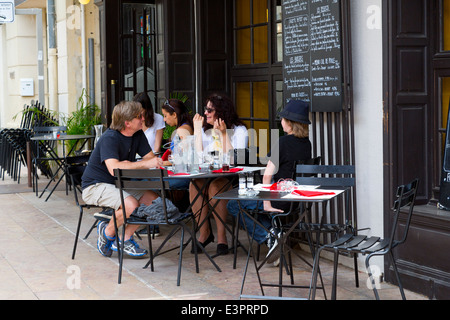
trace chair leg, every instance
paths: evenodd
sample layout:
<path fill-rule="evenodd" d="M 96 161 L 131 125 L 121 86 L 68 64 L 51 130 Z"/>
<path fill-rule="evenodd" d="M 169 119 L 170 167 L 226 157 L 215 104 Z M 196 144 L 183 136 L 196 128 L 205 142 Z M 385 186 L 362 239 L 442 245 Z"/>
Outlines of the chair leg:
<path fill-rule="evenodd" d="M 315 255 L 318 254 L 319 250 L 320 249 L 316 247 L 313 242 L 312 236 L 312 232 L 309 230 L 306 234 L 307 240 L 310 250 L 312 254 L 313 262 L 315 261 Z M 324 295 L 325 300 L 327 300 L 327 297 L 323 280 L 319 266 L 317 266 L 317 271 L 319 278 L 320 276 L 320 281 L 322 286 L 322 290 Z M 313 273 L 314 271 L 314 264 L 313 266 Z"/>
<path fill-rule="evenodd" d="M 392 262 L 392 263 L 397 280 L 400 292 L 403 300 L 406 300 L 406 297 L 403 288 L 402 284 L 398 270 L 392 251 L 389 252 Z"/>
<path fill-rule="evenodd" d="M 334 253 L 334 262 L 333 271 L 332 290 L 331 299 L 334 300 L 336 300 L 337 282 L 337 274 L 338 266 L 339 254 L 338 250 L 335 250 Z"/>
<path fill-rule="evenodd" d="M 358 264 L 357 259 L 358 255 L 355 253 L 354 255 L 353 253 L 354 264 L 355 280 L 355 285 L 358 289 L 359 287 L 359 279 L 358 268 Z"/>
<path fill-rule="evenodd" d="M 119 234 L 116 217 L 114 213 L 113 215 L 116 238 L 116 245 L 118 249 L 119 268 L 118 279 L 118 284 L 121 284 L 122 274 L 123 260 L 124 252 L 125 224 L 122 226 L 123 232 L 122 239 L 122 243 L 120 243 L 118 234 Z"/>
<path fill-rule="evenodd" d="M 86 240 L 90 235 L 93 229 L 94 230 L 96 228 L 98 221 L 99 220 L 95 220 L 94 222 L 87 233 L 83 239 Z"/>
<path fill-rule="evenodd" d="M 181 229 L 180 250 L 179 255 L 179 261 L 177 279 L 177 286 L 180 286 L 181 277 L 182 259 L 183 252 L 184 238 L 184 232 L 185 230 L 183 226 Z"/>
<path fill-rule="evenodd" d="M 190 241 L 192 241 L 192 248 L 194 253 L 194 257 L 196 269 L 196 273 L 199 273 L 199 265 L 198 254 L 197 249 L 198 249 L 196 237 L 195 226 L 195 219 L 192 219 L 192 223 L 194 227 L 192 229 L 186 225 L 187 224 L 183 222 L 181 226 L 181 227 L 189 233 L 190 239 L 186 244 L 186 246 L 185 247 L 183 243 L 183 251 Z"/>
<path fill-rule="evenodd" d="M 78 221 L 77 230 L 76 232 L 74 244 L 72 256 L 72 260 L 76 259 L 75 258 L 76 251 L 77 247 L 78 239 L 80 231 L 82 220 L 83 213 L 83 209 L 81 208 L 80 207 L 80 212 Z"/>
<path fill-rule="evenodd" d="M 154 272 L 154 265 L 153 260 L 154 262 L 154 256 L 152 246 L 152 238 L 150 232 L 150 225 L 147 225 L 148 242 L 150 258 L 148 263 L 142 268 L 146 269 L 150 263 L 151 267 L 151 271 Z"/>
<path fill-rule="evenodd" d="M 316 291 L 317 283 L 317 279 L 319 271 L 319 267 L 320 259 L 321 248 L 319 248 L 315 254 L 314 260 L 312 273 L 311 282 L 310 286 L 311 288 L 310 296 L 311 300 L 315 300 Z"/>
<path fill-rule="evenodd" d="M 380 298 L 377 290 L 375 281 L 371 272 L 370 265 L 369 261 L 372 256 L 373 255 L 369 255 L 366 257 L 365 264 L 367 273 L 371 283 L 372 287 L 376 300 L 380 300 Z"/>

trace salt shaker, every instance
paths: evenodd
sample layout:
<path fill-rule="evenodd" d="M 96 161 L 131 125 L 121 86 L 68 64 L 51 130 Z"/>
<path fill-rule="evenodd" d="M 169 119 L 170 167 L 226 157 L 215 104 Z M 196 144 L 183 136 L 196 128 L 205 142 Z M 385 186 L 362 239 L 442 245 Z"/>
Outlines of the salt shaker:
<path fill-rule="evenodd" d="M 247 189 L 246 181 L 246 177 L 244 173 L 240 173 L 239 176 L 239 189 L 238 191 L 239 195 L 243 195 L 246 194 L 246 187 Z"/>
<path fill-rule="evenodd" d="M 247 188 L 249 189 L 253 189 L 254 185 L 254 180 L 253 173 L 251 172 L 249 172 L 246 179 Z"/>

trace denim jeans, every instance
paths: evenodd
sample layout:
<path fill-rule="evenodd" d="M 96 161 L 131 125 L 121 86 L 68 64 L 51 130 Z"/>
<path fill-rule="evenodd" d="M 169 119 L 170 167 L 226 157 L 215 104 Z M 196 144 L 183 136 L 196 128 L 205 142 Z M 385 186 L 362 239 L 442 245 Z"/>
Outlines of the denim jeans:
<path fill-rule="evenodd" d="M 259 225 L 254 223 L 254 221 L 244 213 L 239 216 L 241 216 L 239 223 L 241 224 L 244 222 L 249 233 L 253 233 L 253 239 L 260 244 L 265 243 L 268 232 L 263 228 Z M 240 200 L 240 205 L 242 209 L 246 210 L 263 209 L 263 201 L 244 200 Z M 235 217 L 237 217 L 240 209 L 239 204 L 237 200 L 230 200 L 227 204 L 227 208 L 229 213 Z M 269 230 L 272 227 L 270 218 L 265 215 L 258 215 L 257 220 L 265 227 Z M 244 221 L 241 220 L 244 219 Z"/>
<path fill-rule="evenodd" d="M 173 180 L 169 180 L 169 186 L 171 190 L 189 190 L 190 180 L 188 179 L 171 179 Z"/>

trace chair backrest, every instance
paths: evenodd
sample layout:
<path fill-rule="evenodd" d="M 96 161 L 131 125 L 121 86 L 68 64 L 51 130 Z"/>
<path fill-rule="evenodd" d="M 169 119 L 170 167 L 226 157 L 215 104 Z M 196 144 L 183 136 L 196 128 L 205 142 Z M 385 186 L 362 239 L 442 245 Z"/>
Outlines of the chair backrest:
<path fill-rule="evenodd" d="M 169 188 L 169 182 L 163 179 L 167 176 L 167 170 L 161 169 L 114 169 L 114 175 L 116 179 L 116 188 L 120 189 L 122 208 L 125 208 L 124 204 L 123 191 L 126 190 L 138 190 L 143 191 L 152 190 L 160 194 L 162 201 L 166 223 L 168 223 L 167 214 L 165 190 Z M 124 220 L 126 215 L 125 210 L 123 210 Z"/>
<path fill-rule="evenodd" d="M 65 126 L 45 126 L 43 127 L 35 127 L 34 126 L 33 131 L 36 136 L 43 135 L 51 133 L 55 131 L 59 132 L 64 133 L 67 131 L 67 127 Z"/>
<path fill-rule="evenodd" d="M 319 165 L 299 164 L 296 168 L 296 181 L 301 185 L 315 185 L 326 188 L 346 188 L 345 199 L 343 202 L 341 197 L 339 197 L 329 206 L 330 213 L 329 215 L 330 223 L 335 223 L 346 226 L 349 230 L 353 230 L 357 228 L 356 200 L 355 180 L 355 167 L 352 165 Z"/>
<path fill-rule="evenodd" d="M 300 165 L 320 165 L 321 161 L 321 156 L 317 156 L 319 157 L 312 158 L 305 160 L 297 160 L 294 164 L 294 170 L 293 177 L 291 177 L 295 180 L 297 176 L 303 177 L 312 176 L 316 176 L 316 174 L 305 174 L 301 172 L 297 172 L 297 166 Z"/>
<path fill-rule="evenodd" d="M 90 154 L 86 155 L 76 156 L 66 158 L 66 162 L 67 172 L 70 178 L 70 185 L 72 186 L 74 193 L 74 197 L 77 205 L 79 205 L 78 195 L 77 190 L 81 193 L 81 188 L 82 176 L 89 160 Z"/>
<path fill-rule="evenodd" d="M 390 243 L 391 248 L 393 243 L 397 245 L 405 242 L 407 237 L 415 203 L 415 200 L 418 188 L 418 184 L 419 180 L 417 178 L 407 184 L 401 185 L 397 188 L 396 198 L 393 205 L 393 223 L 391 232 Z M 408 207 L 407 213 L 407 217 L 402 237 L 396 237 L 401 240 L 395 240 L 395 233 L 397 232 L 400 213 L 405 207 Z"/>
<path fill-rule="evenodd" d="M 296 181 L 301 185 L 319 185 L 323 187 L 355 187 L 355 167 L 352 165 L 317 165 L 299 164 L 296 168 Z"/>

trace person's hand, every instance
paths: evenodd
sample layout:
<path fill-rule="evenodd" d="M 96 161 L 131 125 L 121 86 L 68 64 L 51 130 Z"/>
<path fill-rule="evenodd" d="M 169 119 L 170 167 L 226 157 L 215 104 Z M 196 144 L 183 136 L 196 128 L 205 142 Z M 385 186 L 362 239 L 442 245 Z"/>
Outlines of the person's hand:
<path fill-rule="evenodd" d="M 203 125 L 204 117 L 197 113 L 193 118 L 194 127 L 194 131 L 196 131 L 196 129 L 201 129 Z"/>
<path fill-rule="evenodd" d="M 226 126 L 225 121 L 219 118 L 214 121 L 214 129 L 216 130 L 218 130 L 223 134 L 227 133 L 226 132 L 227 127 Z"/>
<path fill-rule="evenodd" d="M 285 211 L 275 208 L 273 208 L 270 201 L 264 201 L 264 211 L 275 212 L 283 212 Z"/>
<path fill-rule="evenodd" d="M 158 168 L 162 166 L 163 164 L 163 160 L 161 158 L 157 157 L 153 157 L 152 159 L 147 160 L 147 164 L 149 168 Z"/>

